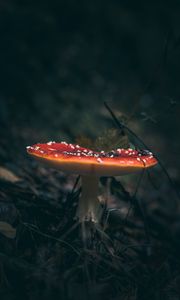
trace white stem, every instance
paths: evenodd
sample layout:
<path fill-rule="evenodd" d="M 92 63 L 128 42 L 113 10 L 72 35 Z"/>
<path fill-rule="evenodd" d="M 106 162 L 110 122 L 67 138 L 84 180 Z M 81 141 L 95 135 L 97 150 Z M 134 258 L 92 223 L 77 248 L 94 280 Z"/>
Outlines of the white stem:
<path fill-rule="evenodd" d="M 76 215 L 79 220 L 80 224 L 81 223 L 85 221 L 91 221 L 97 223 L 99 222 L 101 215 L 102 211 L 98 198 L 98 188 L 99 178 L 95 176 L 82 175 L 81 179 L 82 185 L 82 192 L 79 201 Z"/>

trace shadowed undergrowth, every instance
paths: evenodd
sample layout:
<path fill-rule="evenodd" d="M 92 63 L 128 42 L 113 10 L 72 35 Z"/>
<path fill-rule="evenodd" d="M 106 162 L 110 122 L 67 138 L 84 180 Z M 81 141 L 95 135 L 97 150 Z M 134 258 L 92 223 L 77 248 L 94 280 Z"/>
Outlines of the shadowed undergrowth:
<path fill-rule="evenodd" d="M 101 227 L 92 227 L 85 246 L 82 239 L 82 230 L 81 225 L 76 223 L 74 217 L 80 190 L 78 184 L 74 190 L 73 187 L 77 178 L 73 176 L 68 177 L 59 172 L 45 169 L 32 161 L 26 163 L 21 174 L 22 181 L 16 183 L 0 180 L 1 205 L 0 215 L 2 220 L 10 224 L 17 229 L 16 239 L 9 239 L 1 234 L 0 241 L 1 249 L 0 253 L 1 269 L 1 299 L 16 299 L 13 297 L 25 297 L 29 299 L 93 299 L 154 299 L 179 299 L 179 268 L 180 264 L 179 255 L 178 227 L 179 222 L 173 209 L 169 212 L 161 209 L 163 194 L 158 192 L 162 187 L 153 187 L 146 174 L 142 180 L 146 186 L 139 184 L 136 191 L 130 181 L 122 183 L 120 179 L 101 177 L 101 191 L 105 193 L 109 191 L 106 207 Z"/>

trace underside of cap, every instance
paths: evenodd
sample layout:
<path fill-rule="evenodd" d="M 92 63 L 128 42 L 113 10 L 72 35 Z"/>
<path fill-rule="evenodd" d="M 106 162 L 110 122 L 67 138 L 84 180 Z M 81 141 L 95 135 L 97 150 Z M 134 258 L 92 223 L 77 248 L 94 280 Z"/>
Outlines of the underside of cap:
<path fill-rule="evenodd" d="M 83 148 L 78 145 L 68 144 L 64 142 L 58 143 L 50 142 L 46 144 L 38 144 L 31 146 L 27 147 L 27 152 L 32 155 L 37 159 L 51 167 L 61 170 L 68 173 L 73 173 L 81 175 L 88 174 L 86 175 L 107 176 L 118 176 L 142 171 L 144 169 L 149 168 L 157 164 L 157 161 L 152 154 L 152 153 L 146 150 L 120 149 L 113 150 L 107 153 L 103 151 L 99 152 L 94 151 L 90 149 Z"/>

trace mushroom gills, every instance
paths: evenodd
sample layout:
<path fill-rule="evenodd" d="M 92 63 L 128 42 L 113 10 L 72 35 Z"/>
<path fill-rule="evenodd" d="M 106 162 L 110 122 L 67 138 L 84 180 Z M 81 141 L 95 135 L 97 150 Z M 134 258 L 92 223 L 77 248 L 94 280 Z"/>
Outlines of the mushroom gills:
<path fill-rule="evenodd" d="M 81 177 L 81 182 L 82 190 L 77 209 L 76 216 L 80 223 L 87 221 L 91 221 L 95 223 L 99 223 L 99 221 L 102 215 L 102 208 L 98 198 L 99 177 L 95 176 L 83 175 Z"/>

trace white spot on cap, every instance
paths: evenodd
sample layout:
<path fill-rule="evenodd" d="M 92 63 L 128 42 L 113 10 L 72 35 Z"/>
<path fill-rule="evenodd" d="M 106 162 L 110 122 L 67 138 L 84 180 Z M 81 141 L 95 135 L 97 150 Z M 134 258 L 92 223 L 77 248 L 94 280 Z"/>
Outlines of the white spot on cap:
<path fill-rule="evenodd" d="M 34 150 L 39 150 L 40 148 L 41 147 L 38 146 L 34 147 Z"/>
<path fill-rule="evenodd" d="M 69 144 L 69 145 L 71 149 L 75 149 L 76 148 L 72 145 L 74 144 Z"/>
<path fill-rule="evenodd" d="M 46 144 L 49 145 L 51 145 L 56 142 L 54 141 L 50 141 Z"/>

